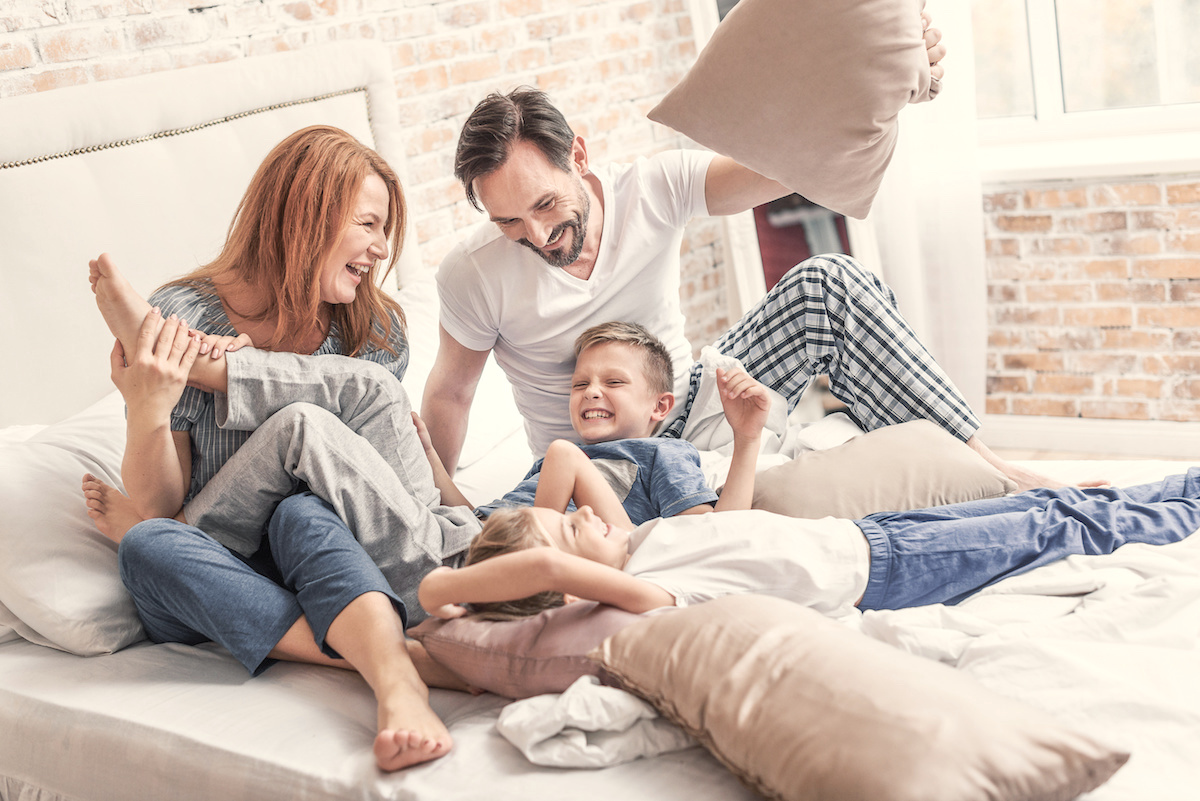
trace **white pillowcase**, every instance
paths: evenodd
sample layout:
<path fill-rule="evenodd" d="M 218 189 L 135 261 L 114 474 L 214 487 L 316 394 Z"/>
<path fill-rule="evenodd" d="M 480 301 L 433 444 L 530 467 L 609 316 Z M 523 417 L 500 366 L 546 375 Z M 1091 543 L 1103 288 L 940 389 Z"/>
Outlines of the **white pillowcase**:
<path fill-rule="evenodd" d="M 0 641 L 13 638 L 13 632 L 33 642 L 84 656 L 114 652 L 145 637 L 132 602 L 118 575 L 115 544 L 100 534 L 87 514 L 81 490 L 81 478 L 87 471 L 120 488 L 120 464 L 125 442 L 124 404 L 115 391 L 91 407 L 22 441 L 0 447 L 0 554 Z"/>

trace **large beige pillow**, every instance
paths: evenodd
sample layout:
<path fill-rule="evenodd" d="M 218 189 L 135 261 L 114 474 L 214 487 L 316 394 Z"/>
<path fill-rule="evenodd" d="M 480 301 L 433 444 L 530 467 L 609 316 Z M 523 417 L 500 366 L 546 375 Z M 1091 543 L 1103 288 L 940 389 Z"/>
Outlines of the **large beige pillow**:
<path fill-rule="evenodd" d="M 772 597 L 741 595 L 646 618 L 614 635 L 592 654 L 612 676 L 692 734 L 749 786 L 771 799 L 836 799 L 840 801 L 1067 801 L 1104 783 L 1127 761 L 1129 754 L 1112 748 L 1034 708 L 996 695 L 952 668 L 899 651 L 796 604 Z"/>
<path fill-rule="evenodd" d="M 877 429 L 828 450 L 807 452 L 786 463 L 758 473 L 752 507 L 790 516 L 813 519 L 828 516 L 857 520 L 875 512 L 902 511 L 1003 496 L 1015 490 L 1016 484 L 969 447 L 932 422 L 920 420 Z"/>
<path fill-rule="evenodd" d="M 897 140 L 897 116 L 906 104 L 930 98 L 931 79 L 920 14 L 924 0 L 741 0 L 718 27 L 692 68 L 647 116 L 777 181 L 814 202 L 848 216 L 863 218 L 868 213 Z"/>

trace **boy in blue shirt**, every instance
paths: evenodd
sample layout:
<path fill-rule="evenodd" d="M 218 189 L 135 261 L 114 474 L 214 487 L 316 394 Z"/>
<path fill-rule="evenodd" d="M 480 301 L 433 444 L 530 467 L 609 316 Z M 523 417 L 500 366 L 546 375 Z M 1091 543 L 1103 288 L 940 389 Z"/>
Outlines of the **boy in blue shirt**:
<path fill-rule="evenodd" d="M 599 501 L 617 522 L 638 525 L 652 519 L 720 510 L 730 505 L 739 480 L 748 470 L 752 476 L 771 399 L 764 387 L 746 373 L 717 370 L 717 380 L 723 409 L 734 434 L 730 480 L 720 498 L 706 483 L 696 448 L 686 440 L 653 436 L 674 407 L 672 364 L 666 347 L 642 326 L 624 322 L 610 322 L 591 327 L 577 338 L 570 399 L 571 424 L 583 443 L 580 447 L 561 439 L 551 444 L 544 458 L 537 461 L 518 486 L 499 499 L 476 509 L 485 518 L 498 509 L 538 505 L 567 507 L 581 492 L 591 500 L 581 482 L 580 459 L 590 460 L 615 493 L 620 505 L 610 509 L 611 495 Z M 471 505 L 454 484 L 437 455 L 419 418 L 414 418 L 444 503 Z"/>

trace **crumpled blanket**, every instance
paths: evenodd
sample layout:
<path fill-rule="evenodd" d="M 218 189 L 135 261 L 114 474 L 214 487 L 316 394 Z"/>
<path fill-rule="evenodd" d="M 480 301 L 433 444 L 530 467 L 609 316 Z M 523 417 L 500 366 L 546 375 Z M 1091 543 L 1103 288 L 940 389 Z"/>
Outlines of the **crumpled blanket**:
<path fill-rule="evenodd" d="M 560 694 L 547 694 L 513 702 L 502 710 L 496 724 L 497 731 L 515 746 L 534 764 L 566 768 L 601 768 L 695 746 L 695 742 L 676 725 L 661 717 L 652 705 L 621 689 L 601 685 L 594 676 L 583 676 Z"/>

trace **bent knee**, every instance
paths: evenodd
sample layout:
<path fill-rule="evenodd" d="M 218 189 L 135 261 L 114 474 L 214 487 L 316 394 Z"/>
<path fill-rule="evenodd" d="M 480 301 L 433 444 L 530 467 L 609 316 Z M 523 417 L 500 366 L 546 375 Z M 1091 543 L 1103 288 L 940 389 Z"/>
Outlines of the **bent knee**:
<path fill-rule="evenodd" d="M 180 557 L 180 553 L 197 538 L 208 538 L 202 532 L 190 526 L 169 519 L 150 519 L 137 524 L 129 529 L 120 542 L 117 555 L 119 572 L 123 581 L 129 586 L 129 578 L 149 571 L 168 570 Z"/>

